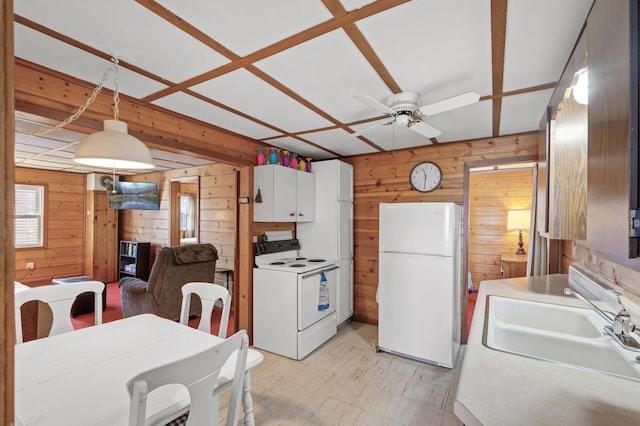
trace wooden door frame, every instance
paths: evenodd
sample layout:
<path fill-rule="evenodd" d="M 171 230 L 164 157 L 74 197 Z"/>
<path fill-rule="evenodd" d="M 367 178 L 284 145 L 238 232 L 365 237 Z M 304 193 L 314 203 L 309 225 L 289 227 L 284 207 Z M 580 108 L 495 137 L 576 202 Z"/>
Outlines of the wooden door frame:
<path fill-rule="evenodd" d="M 463 185 L 463 233 L 462 280 L 465 285 L 461 285 L 463 289 L 467 289 L 468 265 L 469 223 L 469 189 L 470 173 L 471 169 L 481 167 L 499 166 L 508 164 L 527 163 L 535 163 L 539 160 L 537 155 L 522 156 L 474 161 L 469 161 L 464 163 Z M 467 298 L 468 291 L 461 291 L 461 309 L 462 319 L 461 323 L 462 331 L 462 344 L 467 342 L 469 330 L 467 329 L 468 317 L 467 319 L 468 302 Z"/>
<path fill-rule="evenodd" d="M 14 319 L 14 296 L 13 283 L 15 276 L 15 256 L 13 246 L 14 236 L 14 225 L 13 221 L 15 172 L 14 163 L 14 94 L 13 5 L 12 0 L 0 0 L 0 20 L 3 24 L 3 41 L 0 45 L 0 98 L 0 130 L 3 134 L 0 138 L 0 173 L 3 184 L 0 188 L 0 199 L 5 207 L 0 210 L 1 225 L 0 230 L 0 239 L 3 243 L 0 247 L 0 283 L 2 287 L 0 309 L 0 326 L 3 330 L 0 339 L 2 350 L 0 354 L 0 365 L 3 373 L 0 382 L 0 396 L 3 402 L 3 424 L 12 425 L 14 420 L 14 360 L 13 349 L 15 344 Z"/>
<path fill-rule="evenodd" d="M 181 193 L 180 190 L 181 183 L 186 182 L 196 182 L 197 188 L 195 204 L 195 212 L 196 232 L 197 242 L 200 242 L 200 175 L 189 176 L 169 179 L 169 190 L 170 194 L 169 205 L 169 240 L 168 242 L 170 246 L 180 246 L 180 197 Z"/>

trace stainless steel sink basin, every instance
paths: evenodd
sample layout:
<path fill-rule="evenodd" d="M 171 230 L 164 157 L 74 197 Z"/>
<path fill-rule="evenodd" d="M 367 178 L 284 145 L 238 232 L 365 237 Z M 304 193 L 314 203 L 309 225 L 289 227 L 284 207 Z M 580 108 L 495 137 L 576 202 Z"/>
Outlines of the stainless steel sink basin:
<path fill-rule="evenodd" d="M 638 353 L 623 349 L 608 335 L 602 330 L 606 322 L 590 309 L 516 299 L 497 296 L 488 296 L 483 341 L 484 345 L 492 349 L 513 354 L 557 363 L 640 381 L 640 364 L 636 359 Z"/>

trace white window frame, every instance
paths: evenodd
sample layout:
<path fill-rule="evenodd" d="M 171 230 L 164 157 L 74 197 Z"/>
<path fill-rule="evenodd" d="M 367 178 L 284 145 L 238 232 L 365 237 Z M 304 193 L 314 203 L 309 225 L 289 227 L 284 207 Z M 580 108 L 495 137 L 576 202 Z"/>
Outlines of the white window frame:
<path fill-rule="evenodd" d="M 16 248 L 44 247 L 44 207 L 45 187 L 41 185 L 16 184 L 14 195 L 14 243 Z M 33 203 L 28 205 L 21 205 L 16 196 L 19 191 L 31 192 L 33 195 Z M 25 199 L 21 201 L 25 204 Z"/>

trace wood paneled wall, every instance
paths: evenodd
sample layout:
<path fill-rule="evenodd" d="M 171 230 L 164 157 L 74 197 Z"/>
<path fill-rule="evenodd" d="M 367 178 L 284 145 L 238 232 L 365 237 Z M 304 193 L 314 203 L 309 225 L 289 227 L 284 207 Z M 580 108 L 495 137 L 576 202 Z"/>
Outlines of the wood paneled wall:
<path fill-rule="evenodd" d="M 16 250 L 15 261 L 16 281 L 27 283 L 49 282 L 53 278 L 80 275 L 84 274 L 85 240 L 85 208 L 86 176 L 83 174 L 22 168 L 17 167 L 15 171 L 16 183 L 40 185 L 45 185 L 45 231 L 43 248 L 25 248 Z M 34 262 L 36 268 L 32 271 L 26 271 L 26 262 Z"/>
<path fill-rule="evenodd" d="M 620 286 L 623 290 L 624 295 L 640 305 L 640 272 L 625 267 L 601 258 L 592 254 L 589 245 L 584 241 L 573 240 L 575 241 L 566 240 L 562 241 L 561 254 L 561 273 L 568 273 L 569 265 L 576 264 L 585 268 L 594 274 Z"/>
<path fill-rule="evenodd" d="M 156 251 L 169 244 L 169 179 L 200 176 L 200 186 L 199 241 L 205 243 L 212 243 L 218 251 L 219 258 L 216 266 L 234 270 L 236 245 L 237 169 L 232 166 L 221 164 L 214 165 L 170 171 L 149 173 L 126 177 L 127 181 L 157 182 L 159 193 L 159 210 L 122 210 L 119 217 L 120 229 L 120 240 L 151 242 L 151 262 L 155 259 Z"/>
<path fill-rule="evenodd" d="M 511 208 L 531 208 L 533 176 L 533 169 L 516 170 L 502 170 L 478 173 L 472 173 L 469 180 L 469 216 L 468 249 L 468 266 L 475 289 L 478 289 L 479 283 L 484 280 L 501 279 L 500 258 L 502 254 L 513 254 L 517 250 L 518 232 L 507 231 L 507 211 Z M 523 232 L 524 249 L 528 250 L 528 232 Z"/>
<path fill-rule="evenodd" d="M 438 144 L 426 147 L 345 158 L 354 168 L 354 320 L 377 325 L 378 315 L 378 307 L 375 299 L 378 277 L 378 206 L 380 202 L 411 202 L 444 201 L 462 204 L 464 196 L 463 179 L 465 163 L 486 160 L 523 157 L 537 154 L 537 133 L 485 139 L 463 142 Z M 443 172 L 443 180 L 441 188 L 430 193 L 423 194 L 411 189 L 408 177 L 413 165 L 424 160 L 436 162 Z"/>

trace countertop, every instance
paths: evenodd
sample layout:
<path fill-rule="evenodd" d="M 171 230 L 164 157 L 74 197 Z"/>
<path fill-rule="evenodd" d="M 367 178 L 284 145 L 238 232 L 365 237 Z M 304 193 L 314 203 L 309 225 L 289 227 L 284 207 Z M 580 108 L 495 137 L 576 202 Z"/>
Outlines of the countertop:
<path fill-rule="evenodd" d="M 568 286 L 568 275 L 557 274 L 545 276 L 486 281 L 481 285 L 476 304 L 454 405 L 454 413 L 467 425 L 623 425 L 640 424 L 640 382 L 544 361 L 501 352 L 485 347 L 482 342 L 487 295 L 494 295 L 583 307 L 583 303 L 574 297 L 563 295 L 562 290 Z"/>

